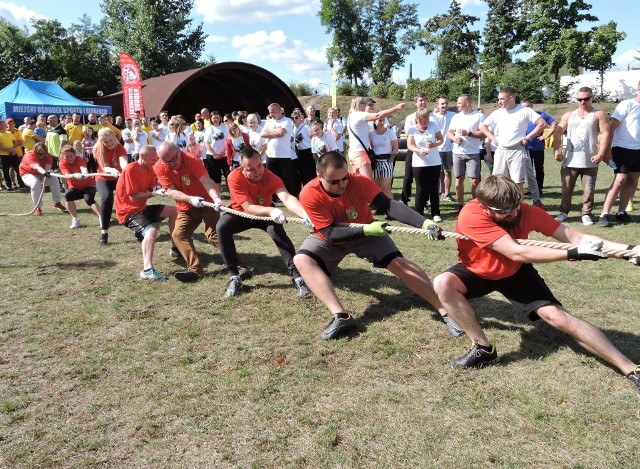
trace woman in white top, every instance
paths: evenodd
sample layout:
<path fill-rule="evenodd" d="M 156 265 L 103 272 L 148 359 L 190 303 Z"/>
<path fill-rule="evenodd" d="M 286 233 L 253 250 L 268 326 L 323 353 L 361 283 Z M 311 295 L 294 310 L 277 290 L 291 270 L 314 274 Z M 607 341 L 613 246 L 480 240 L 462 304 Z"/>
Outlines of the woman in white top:
<path fill-rule="evenodd" d="M 311 143 L 311 148 L 314 159 L 316 163 L 321 155 L 329 151 L 337 151 L 337 144 L 331 132 L 323 132 L 323 127 L 319 122 L 314 122 L 311 126 L 311 132 L 312 136 Z"/>
<path fill-rule="evenodd" d="M 324 132 L 331 134 L 335 141 L 337 149 L 340 153 L 344 155 L 344 133 L 346 130 L 344 125 L 338 117 L 338 113 L 337 108 L 333 107 L 328 109 L 328 114 L 327 121 L 324 125 Z"/>
<path fill-rule="evenodd" d="M 187 146 L 186 123 L 183 118 L 177 117 L 172 117 L 168 124 L 169 130 L 166 140 L 178 146 L 182 151 L 186 151 Z"/>
<path fill-rule="evenodd" d="M 262 137 L 261 134 L 262 129 L 260 117 L 257 113 L 252 113 L 247 116 L 247 122 L 249 129 L 248 133 L 251 146 L 259 153 L 262 159 L 263 164 L 266 164 L 266 156 L 265 154 L 267 146 L 267 139 Z"/>
<path fill-rule="evenodd" d="M 385 118 L 379 118 L 374 123 L 374 130 L 369 133 L 371 147 L 375 155 L 376 162 L 374 172 L 374 181 L 382 190 L 385 195 L 391 199 L 393 199 L 391 188 L 393 176 L 393 163 L 399 149 L 398 140 L 394 130 L 385 127 Z"/>
<path fill-rule="evenodd" d="M 412 168 L 416 184 L 415 210 L 423 215 L 428 200 L 430 203 L 431 213 L 433 221 L 437 222 L 441 221 L 439 201 L 441 160 L 438 148 L 443 142 L 443 136 L 437 124 L 429 119 L 429 110 L 420 108 L 416 113 L 416 124 L 410 128 L 407 134 L 407 149 L 412 152 Z"/>
<path fill-rule="evenodd" d="M 401 110 L 405 107 L 405 103 L 401 103 L 391 108 L 375 113 L 369 113 L 364 110 L 368 102 L 373 101 L 369 98 L 356 97 L 352 100 L 350 111 L 348 118 L 348 126 L 350 138 L 349 151 L 349 160 L 354 171 L 370 178 L 373 178 L 373 172 L 367 152 L 370 146 L 369 134 L 370 128 L 368 123 L 387 116 Z"/>

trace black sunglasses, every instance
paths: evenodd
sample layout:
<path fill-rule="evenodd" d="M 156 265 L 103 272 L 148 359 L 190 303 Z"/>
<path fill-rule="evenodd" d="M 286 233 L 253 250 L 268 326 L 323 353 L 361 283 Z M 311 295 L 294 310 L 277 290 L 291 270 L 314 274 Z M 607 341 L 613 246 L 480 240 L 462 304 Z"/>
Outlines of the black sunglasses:
<path fill-rule="evenodd" d="M 337 185 L 341 182 L 346 182 L 349 178 L 349 174 L 346 175 L 346 176 L 340 179 L 332 179 L 330 180 L 326 178 L 323 175 L 322 178 L 330 185 Z"/>
<path fill-rule="evenodd" d="M 575 99 L 579 102 L 589 101 L 593 98 L 590 96 L 589 97 L 581 98 L 580 98 Z"/>

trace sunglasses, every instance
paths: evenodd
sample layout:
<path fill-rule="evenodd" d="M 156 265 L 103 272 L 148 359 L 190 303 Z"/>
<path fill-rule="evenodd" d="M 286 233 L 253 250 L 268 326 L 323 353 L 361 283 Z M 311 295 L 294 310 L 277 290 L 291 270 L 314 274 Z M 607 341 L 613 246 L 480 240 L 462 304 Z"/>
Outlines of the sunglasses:
<path fill-rule="evenodd" d="M 486 207 L 498 214 L 505 215 L 510 213 L 514 210 L 518 208 L 520 205 L 521 201 L 519 201 L 514 207 L 506 209 L 500 209 L 492 207 Z"/>
<path fill-rule="evenodd" d="M 581 102 L 590 101 L 592 97 L 590 96 L 589 97 L 581 98 L 579 98 L 575 99 L 579 102 Z"/>
<path fill-rule="evenodd" d="M 179 151 L 177 151 L 174 157 L 170 159 L 165 161 L 163 159 L 163 163 L 170 165 L 176 162 L 179 156 Z"/>
<path fill-rule="evenodd" d="M 337 185 L 341 182 L 345 182 L 349 179 L 349 175 L 347 174 L 346 176 L 340 179 L 328 179 L 323 176 L 321 177 L 330 185 Z"/>

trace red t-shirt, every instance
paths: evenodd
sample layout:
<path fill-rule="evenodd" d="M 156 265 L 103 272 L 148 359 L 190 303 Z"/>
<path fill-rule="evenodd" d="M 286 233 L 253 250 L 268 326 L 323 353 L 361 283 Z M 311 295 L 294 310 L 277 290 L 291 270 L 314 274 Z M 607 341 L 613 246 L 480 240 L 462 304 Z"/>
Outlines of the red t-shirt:
<path fill-rule="evenodd" d="M 471 239 L 467 240 L 457 239 L 458 247 L 459 261 L 472 272 L 481 277 L 492 280 L 496 280 L 508 277 L 516 273 L 523 263 L 512 260 L 488 247 L 491 244 L 506 234 L 515 239 L 527 239 L 530 232 L 536 231 L 550 237 L 561 224 L 543 210 L 525 203 L 521 204 L 521 219 L 519 225 L 507 232 L 493 221 L 489 217 L 475 199 L 465 205 L 459 215 L 455 230 Z"/>
<path fill-rule="evenodd" d="M 273 195 L 279 190 L 286 187 L 279 177 L 265 167 L 262 179 L 257 183 L 252 183 L 248 181 L 242 172 L 242 168 L 237 168 L 228 175 L 227 181 L 231 197 L 230 204 L 231 208 L 239 211 L 243 211 L 241 204 L 247 201 L 251 201 L 254 204 L 265 206 L 271 206 Z"/>
<path fill-rule="evenodd" d="M 114 168 L 122 172 L 124 168 L 121 168 L 119 158 L 123 157 L 127 158 L 127 153 L 123 146 L 118 143 L 114 149 L 105 151 L 104 160 L 107 167 Z M 117 181 L 118 179 L 113 177 L 107 176 L 96 176 L 96 179 L 111 181 Z M 98 173 L 104 173 L 103 166 L 98 163 Z M 96 145 L 93 149 L 93 154 L 96 155 Z"/>
<path fill-rule="evenodd" d="M 42 175 L 36 170 L 31 167 L 32 164 L 36 163 L 40 165 L 44 170 L 47 165 L 51 167 L 53 163 L 53 160 L 51 155 L 47 153 L 46 157 L 43 159 L 38 158 L 33 150 L 31 150 L 24 155 L 22 160 L 19 166 L 19 170 L 20 176 L 24 176 L 26 174 L 32 174 L 36 176 Z"/>
<path fill-rule="evenodd" d="M 81 168 L 87 166 L 83 158 L 76 157 L 73 164 L 69 164 L 64 156 L 59 162 L 59 167 L 62 174 L 67 174 L 82 173 Z M 78 180 L 73 178 L 67 179 L 68 186 L 74 189 L 82 190 L 88 187 L 96 187 L 95 179 L 92 177 L 82 179 Z"/>
<path fill-rule="evenodd" d="M 159 182 L 165 190 L 172 186 L 176 189 L 190 196 L 195 196 L 204 198 L 207 202 L 213 202 L 207 191 L 200 181 L 201 176 L 208 176 L 208 173 L 201 159 L 185 152 L 181 152 L 182 158 L 182 163 L 180 168 L 176 170 L 172 169 L 160 160 L 154 166 Z M 179 211 L 188 211 L 191 205 L 184 202 L 176 201 L 176 206 Z"/>
<path fill-rule="evenodd" d="M 351 223 L 368 224 L 375 220 L 369 205 L 382 190 L 370 178 L 349 172 L 349 180 L 345 193 L 338 197 L 332 197 L 325 192 L 318 177 L 305 185 L 300 194 L 300 202 L 314 225 L 314 230 L 316 234 L 326 240 L 324 236 L 319 230 L 323 229 L 336 223 Z"/>
<path fill-rule="evenodd" d="M 136 200 L 131 200 L 130 195 L 141 192 L 150 192 L 157 183 L 156 177 L 152 167 L 146 168 L 142 167 L 138 162 L 132 162 L 126 166 L 117 182 L 116 189 L 115 205 L 118 221 L 122 224 L 134 213 L 142 211 L 146 206 L 146 199 Z"/>

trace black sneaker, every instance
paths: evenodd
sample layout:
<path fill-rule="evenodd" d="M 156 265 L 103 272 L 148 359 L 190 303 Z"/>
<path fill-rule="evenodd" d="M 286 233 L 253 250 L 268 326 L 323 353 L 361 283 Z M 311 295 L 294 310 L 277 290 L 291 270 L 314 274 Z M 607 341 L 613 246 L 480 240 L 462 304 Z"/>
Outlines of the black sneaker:
<path fill-rule="evenodd" d="M 612 227 L 613 223 L 611 222 L 608 214 L 606 214 L 599 217 L 597 224 L 600 227 Z"/>
<path fill-rule="evenodd" d="M 191 271 L 187 270 L 185 271 L 178 271 L 174 273 L 174 277 L 179 281 L 187 283 L 196 282 L 202 278 L 203 276 Z"/>
<path fill-rule="evenodd" d="M 453 369 L 460 368 L 464 368 L 481 367 L 497 363 L 500 360 L 495 347 L 492 343 L 490 352 L 486 350 L 477 344 L 474 344 L 468 352 L 464 356 L 457 358 L 452 361 L 451 366 Z"/>
<path fill-rule="evenodd" d="M 302 277 L 299 277 L 294 279 L 294 283 L 298 292 L 298 297 L 301 298 L 308 298 L 312 296 L 312 293 L 304 281 Z"/>
<path fill-rule="evenodd" d="M 181 253 L 177 247 L 176 246 L 172 246 L 170 249 L 170 256 L 178 260 L 184 260 L 184 259 Z"/>
<path fill-rule="evenodd" d="M 627 378 L 631 380 L 636 386 L 638 394 L 638 397 L 640 397 L 640 366 L 637 366 L 634 371 L 628 374 Z"/>
<path fill-rule="evenodd" d="M 616 221 L 618 221 L 625 224 L 627 223 L 631 223 L 631 219 L 630 215 L 628 215 L 626 211 L 619 211 L 615 216 Z"/>
<path fill-rule="evenodd" d="M 355 327 L 356 323 L 349 313 L 341 312 L 334 315 L 329 322 L 326 327 L 321 336 L 323 340 L 329 340 L 338 338 L 342 334 Z"/>
<path fill-rule="evenodd" d="M 108 245 L 108 233 L 103 233 L 100 235 L 99 244 L 100 246 L 104 246 Z"/>

